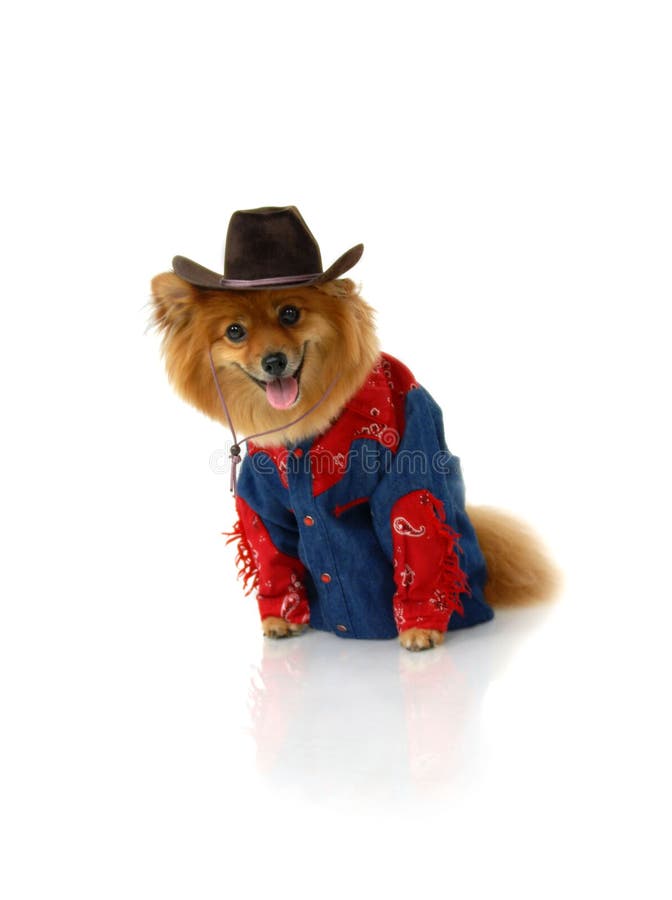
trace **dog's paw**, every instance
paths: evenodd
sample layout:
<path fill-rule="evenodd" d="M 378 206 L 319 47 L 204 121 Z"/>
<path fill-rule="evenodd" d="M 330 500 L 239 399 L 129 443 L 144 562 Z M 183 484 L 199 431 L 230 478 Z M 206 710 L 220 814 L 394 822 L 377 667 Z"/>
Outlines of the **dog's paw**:
<path fill-rule="evenodd" d="M 301 634 L 305 629 L 305 625 L 291 623 L 279 617 L 268 617 L 262 620 L 263 633 L 265 637 L 274 638 L 282 638 L 294 636 Z"/>
<path fill-rule="evenodd" d="M 400 633 L 399 638 L 401 645 L 408 650 L 413 651 L 419 651 L 433 648 L 443 642 L 443 633 L 437 630 L 416 628 L 410 628 Z"/>

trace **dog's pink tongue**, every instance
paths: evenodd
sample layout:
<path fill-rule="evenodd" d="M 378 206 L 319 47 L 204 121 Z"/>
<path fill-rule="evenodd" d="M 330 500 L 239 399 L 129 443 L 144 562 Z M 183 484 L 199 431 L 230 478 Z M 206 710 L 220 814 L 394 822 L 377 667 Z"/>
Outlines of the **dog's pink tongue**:
<path fill-rule="evenodd" d="M 283 410 L 288 408 L 293 404 L 297 397 L 298 393 L 298 383 L 296 379 L 290 376 L 276 379 L 266 385 L 266 393 L 268 401 L 272 407 Z"/>

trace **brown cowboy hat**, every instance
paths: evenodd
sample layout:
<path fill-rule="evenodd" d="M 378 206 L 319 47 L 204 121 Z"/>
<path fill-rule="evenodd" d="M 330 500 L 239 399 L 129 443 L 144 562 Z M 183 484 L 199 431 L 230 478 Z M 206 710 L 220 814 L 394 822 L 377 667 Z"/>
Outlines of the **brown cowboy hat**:
<path fill-rule="evenodd" d="M 307 286 L 323 283 L 337 278 L 356 264 L 363 253 L 363 244 L 355 245 L 335 261 L 327 270 L 323 271 L 320 251 L 317 242 L 295 206 L 281 207 L 265 207 L 234 212 L 229 223 L 225 247 L 224 276 L 212 271 L 185 257 L 177 256 L 173 259 L 173 269 L 178 276 L 195 286 L 217 290 L 247 290 L 278 289 L 293 285 Z"/>

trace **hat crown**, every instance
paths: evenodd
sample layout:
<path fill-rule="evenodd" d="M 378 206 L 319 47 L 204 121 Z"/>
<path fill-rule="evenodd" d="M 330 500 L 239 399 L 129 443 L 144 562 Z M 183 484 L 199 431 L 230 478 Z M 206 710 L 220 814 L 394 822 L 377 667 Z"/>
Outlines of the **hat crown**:
<path fill-rule="evenodd" d="M 174 256 L 172 269 L 181 278 L 194 286 L 211 290 L 275 290 L 298 285 L 308 286 L 319 285 L 338 278 L 357 263 L 363 252 L 363 244 L 356 244 L 339 257 L 324 271 L 319 246 L 296 206 L 269 207 L 235 211 L 230 219 L 225 245 L 224 274 L 215 272 L 184 256 Z"/>
<path fill-rule="evenodd" d="M 230 219 L 225 246 L 224 277 L 228 279 L 242 279 L 246 280 L 298 276 L 322 272 L 322 261 L 318 244 L 296 207 L 264 207 L 234 212 Z"/>

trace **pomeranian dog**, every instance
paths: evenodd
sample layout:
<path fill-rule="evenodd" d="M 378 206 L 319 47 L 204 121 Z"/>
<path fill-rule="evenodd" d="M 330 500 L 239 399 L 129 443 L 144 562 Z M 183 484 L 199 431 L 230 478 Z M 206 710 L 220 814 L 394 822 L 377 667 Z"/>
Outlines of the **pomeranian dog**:
<path fill-rule="evenodd" d="M 324 271 L 317 243 L 296 207 L 266 207 L 233 213 L 227 235 L 223 276 L 183 257 L 173 259 L 173 270 L 152 280 L 153 320 L 160 333 L 169 379 L 182 397 L 209 416 L 231 427 L 233 435 L 231 458 L 238 521 L 229 537 L 238 543 L 237 559 L 247 590 L 256 590 L 264 635 L 275 639 L 299 634 L 309 626 L 343 637 L 371 639 L 396 637 L 407 650 L 425 650 L 442 642 L 445 632 L 487 621 L 494 607 L 522 604 L 549 596 L 555 583 L 554 570 L 536 539 L 521 523 L 495 509 L 466 507 L 459 460 L 447 449 L 439 406 L 402 363 L 379 350 L 372 312 L 352 280 L 341 276 L 359 260 L 364 247 L 357 244 Z M 235 471 L 241 459 L 240 440 L 248 449 L 236 484 Z"/>

